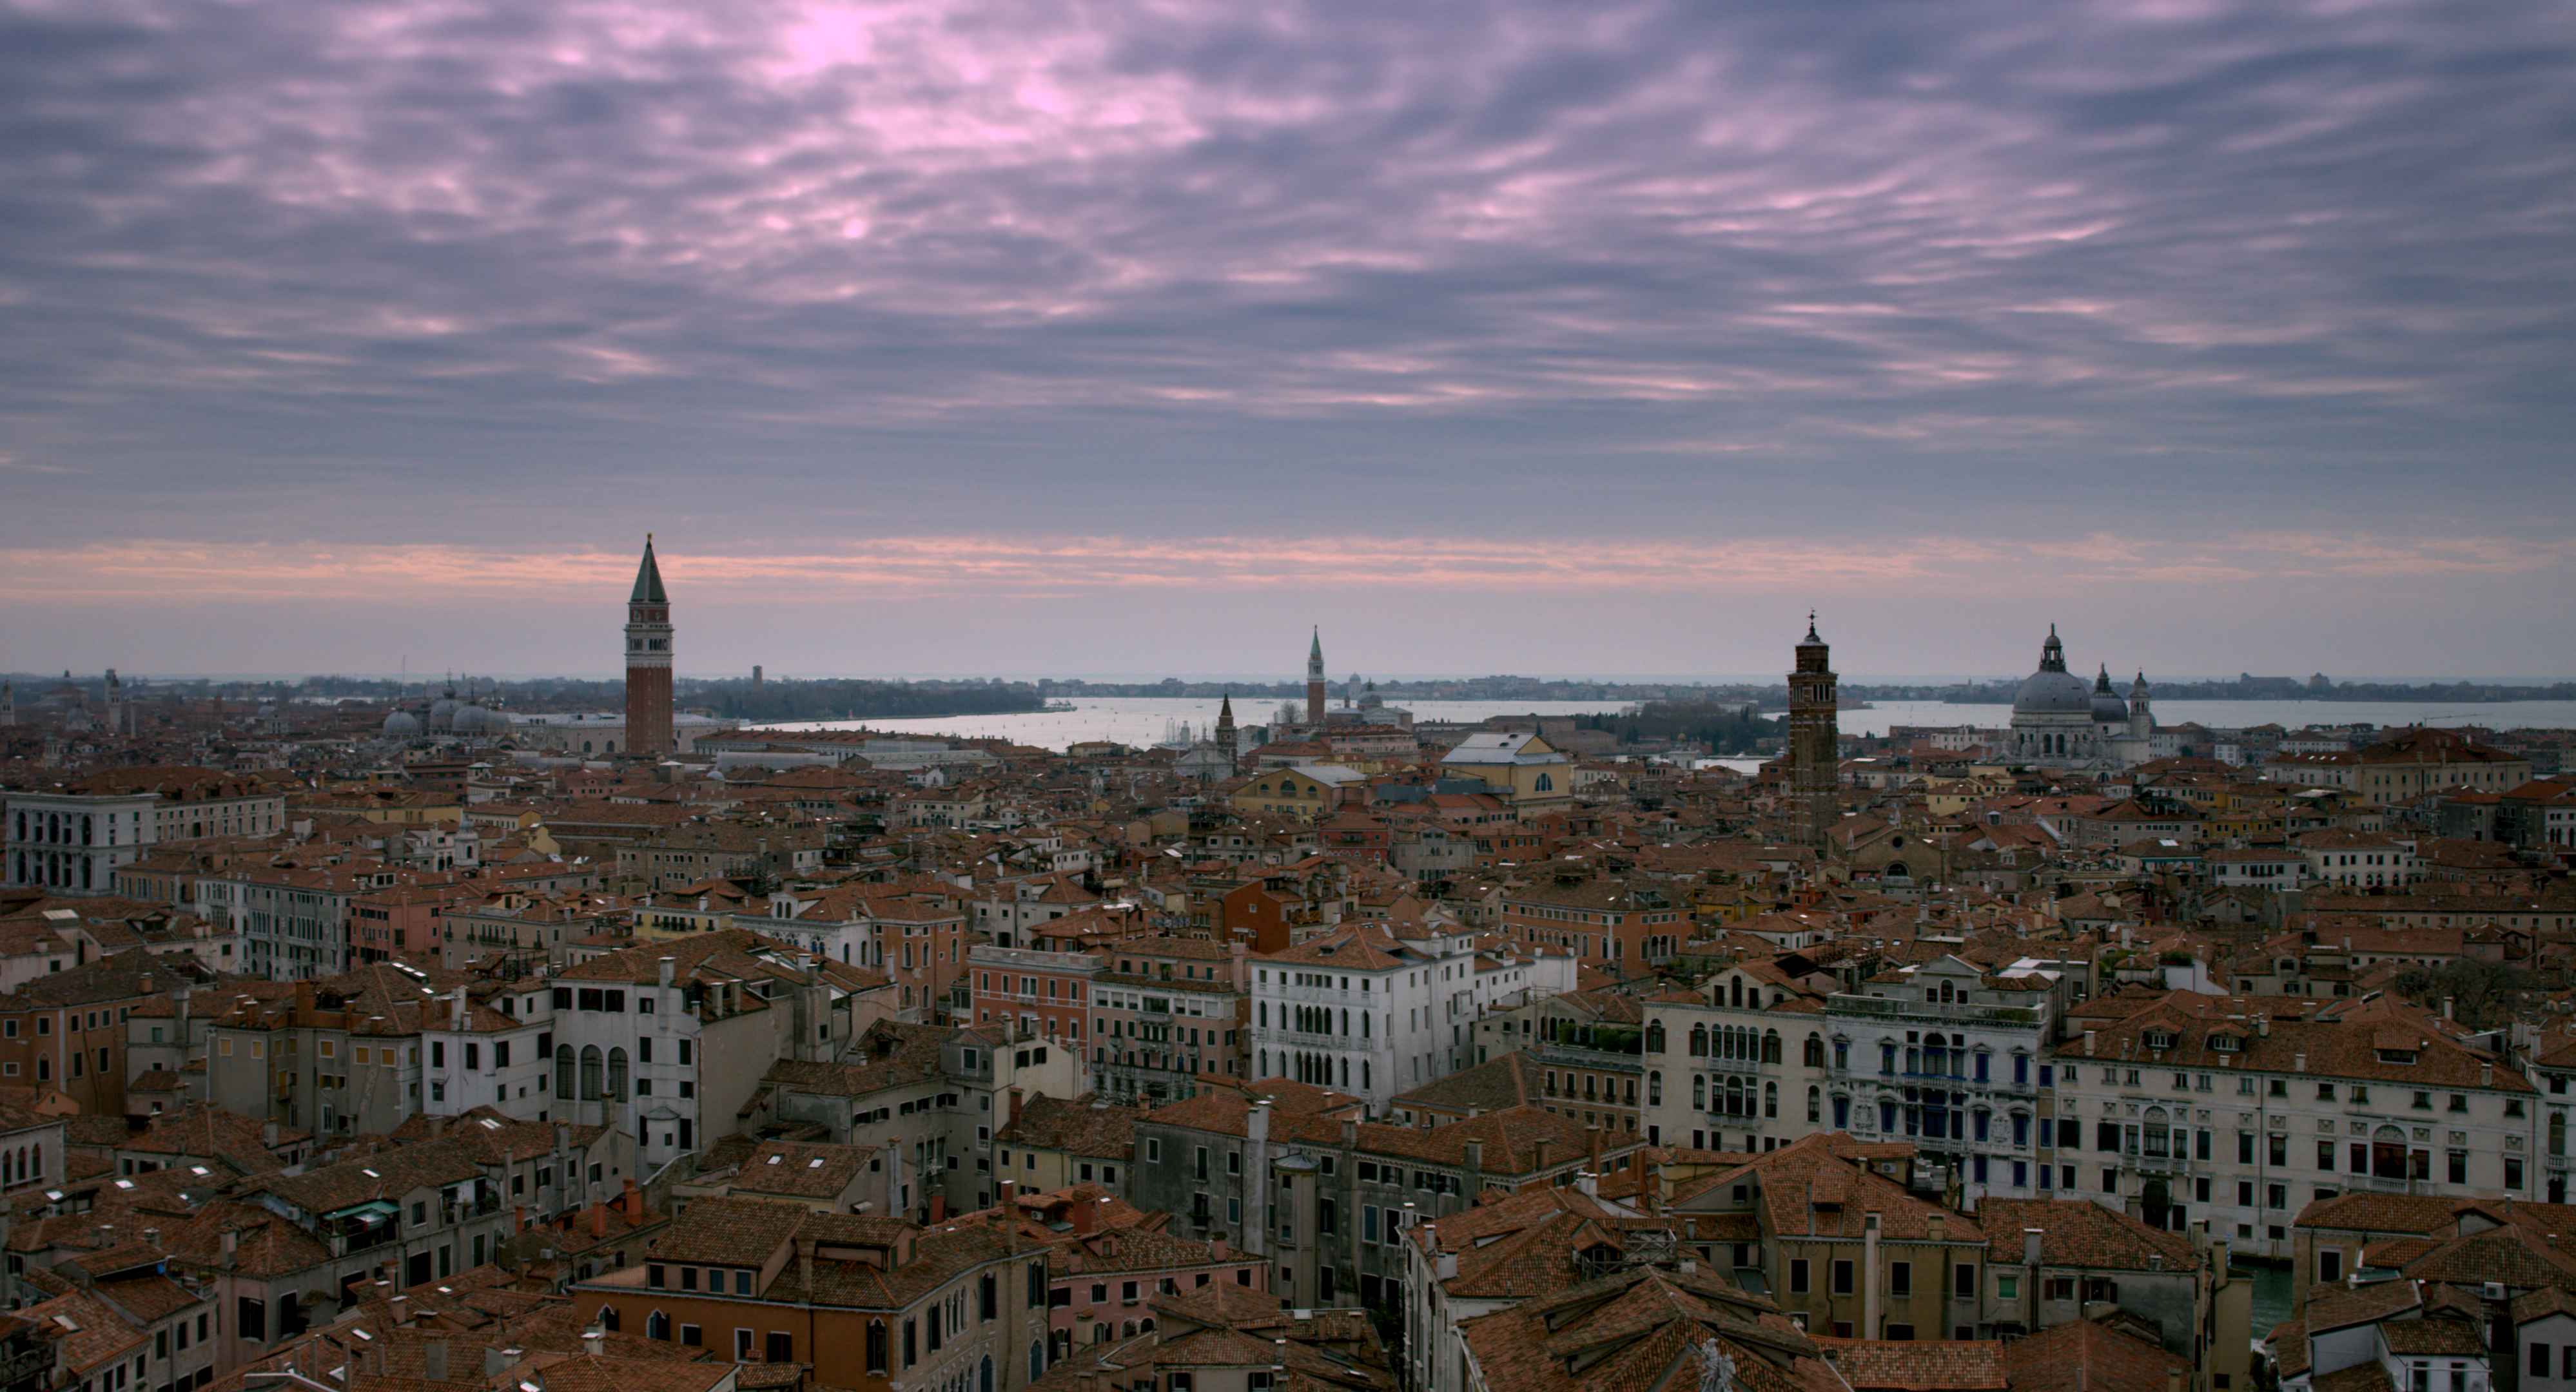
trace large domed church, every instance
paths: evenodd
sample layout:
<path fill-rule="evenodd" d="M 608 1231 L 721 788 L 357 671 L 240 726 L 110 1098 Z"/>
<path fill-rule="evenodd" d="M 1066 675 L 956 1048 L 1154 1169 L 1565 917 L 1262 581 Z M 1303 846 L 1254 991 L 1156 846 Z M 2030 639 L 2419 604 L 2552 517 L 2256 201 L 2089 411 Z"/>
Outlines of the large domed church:
<path fill-rule="evenodd" d="M 2146 680 L 2140 671 L 2125 700 L 2114 691 L 2105 664 L 2090 685 L 2068 670 L 2061 641 L 2052 624 L 2038 669 L 2021 683 L 2012 708 L 2010 749 L 2014 761 L 2049 768 L 2121 769 L 2145 762 L 2151 757 L 2153 723 Z"/>

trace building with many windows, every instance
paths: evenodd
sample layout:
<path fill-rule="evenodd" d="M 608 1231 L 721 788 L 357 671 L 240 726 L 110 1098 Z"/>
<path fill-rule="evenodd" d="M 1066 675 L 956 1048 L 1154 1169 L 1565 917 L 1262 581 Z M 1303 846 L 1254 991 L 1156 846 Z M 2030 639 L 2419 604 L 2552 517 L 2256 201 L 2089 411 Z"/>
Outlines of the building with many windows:
<path fill-rule="evenodd" d="M 2379 997 L 2333 1001 L 2175 995 L 2058 1047 L 2054 1055 L 2055 1190 L 2139 1210 L 2169 1228 L 2203 1220 L 2242 1250 L 2269 1257 L 2292 1255 L 2294 1219 L 2312 1202 L 2354 1192 L 2530 1199 L 2539 1195 L 2539 1094 L 2524 1073 L 2463 1037 L 2437 1015 Z"/>
<path fill-rule="evenodd" d="M 1444 920 L 1415 925 L 1350 924 L 1253 961 L 1253 1076 L 1280 1077 L 1355 1094 L 1379 1111 L 1395 1096 L 1474 1062 L 1474 1024 L 1486 1010 L 1572 989 L 1575 971 L 1570 955 L 1479 952 L 1475 934 L 1462 925 Z"/>
<path fill-rule="evenodd" d="M 1668 990 L 1646 998 L 1644 1050 L 1647 1085 L 1643 1114 L 1649 1143 L 1713 1150 L 1770 1151 L 1825 1126 L 1829 1051 L 1825 996 L 1766 960 L 1726 967 L 1693 988 Z"/>
<path fill-rule="evenodd" d="M 2043 1053 L 2051 1042 L 2058 976 L 2031 968 L 1992 973 L 1954 954 L 1928 962 L 1887 972 L 1827 999 L 1827 1110 L 1830 1128 L 1863 1138 L 1913 1141 L 1928 1164 L 1945 1168 L 1968 1197 L 2025 1197 L 2045 1191 L 2039 1173 L 2048 1082 Z"/>
<path fill-rule="evenodd" d="M 66 896 L 112 893 L 117 869 L 138 860 L 153 846 L 218 837 L 271 835 L 283 830 L 286 800 L 251 777 L 212 769 L 158 766 L 105 769 L 54 787 L 10 791 L 0 803 L 0 885 L 40 887 Z"/>

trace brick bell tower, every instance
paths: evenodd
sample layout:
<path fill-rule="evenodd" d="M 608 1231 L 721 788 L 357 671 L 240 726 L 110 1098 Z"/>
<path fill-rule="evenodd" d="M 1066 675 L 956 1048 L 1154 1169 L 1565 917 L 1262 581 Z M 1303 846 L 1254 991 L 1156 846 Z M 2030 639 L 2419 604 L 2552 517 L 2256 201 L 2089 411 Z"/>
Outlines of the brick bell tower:
<path fill-rule="evenodd" d="M 1326 723 L 1326 684 L 1324 660 L 1320 644 L 1320 630 L 1318 625 L 1313 634 L 1308 662 L 1306 686 L 1308 723 L 1319 729 Z"/>
<path fill-rule="evenodd" d="M 1818 636 L 1812 611 L 1809 630 L 1795 649 L 1794 671 L 1788 675 L 1790 702 L 1788 742 L 1796 840 L 1823 853 L 1838 816 L 1836 789 L 1839 761 L 1837 675 L 1830 669 L 1830 647 Z"/>
<path fill-rule="evenodd" d="M 672 636 L 668 598 L 657 565 L 649 532 L 629 603 L 629 615 L 625 630 L 627 753 L 656 758 L 673 753 Z"/>

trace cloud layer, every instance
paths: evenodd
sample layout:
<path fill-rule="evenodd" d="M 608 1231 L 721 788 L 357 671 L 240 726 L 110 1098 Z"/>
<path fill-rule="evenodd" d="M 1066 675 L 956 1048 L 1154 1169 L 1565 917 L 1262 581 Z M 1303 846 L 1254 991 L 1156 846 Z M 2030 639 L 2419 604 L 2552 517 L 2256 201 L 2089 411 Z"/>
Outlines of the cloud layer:
<path fill-rule="evenodd" d="M 2060 547 L 2140 583 L 2341 573 L 2373 605 L 2408 585 L 2466 607 L 2576 515 L 2566 363 L 2576 358 L 2576 29 L 2564 7 L 2474 3 L 1604 4 L 810 3 L 23 1 L 0 11 L 0 488 L 7 568 L 106 603 L 63 554 L 239 548 L 245 576 L 341 556 L 325 587 L 364 589 L 367 546 L 443 547 L 576 568 L 653 525 L 724 566 L 769 557 L 776 576 L 1008 595 L 1091 537 L 1100 574 L 1294 584 L 1302 564 L 1478 593 L 1921 583 L 1928 543 L 1961 564 Z"/>

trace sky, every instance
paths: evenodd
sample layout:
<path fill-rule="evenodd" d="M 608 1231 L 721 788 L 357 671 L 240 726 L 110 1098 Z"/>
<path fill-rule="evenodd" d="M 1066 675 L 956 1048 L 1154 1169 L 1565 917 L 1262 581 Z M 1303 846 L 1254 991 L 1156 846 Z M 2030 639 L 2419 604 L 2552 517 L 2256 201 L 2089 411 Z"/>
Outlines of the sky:
<path fill-rule="evenodd" d="M 867 2 L 0 0 L 0 669 L 612 672 L 635 550 L 654 531 L 673 593 L 682 673 L 1297 674 L 1314 623 L 1339 673 L 1731 673 L 1781 670 L 1812 606 L 1848 674 L 2026 672 L 2052 620 L 2078 663 L 2188 673 L 2559 674 L 2576 664 L 2576 8 L 2463 0 L 1794 3 L 905 0 Z"/>

